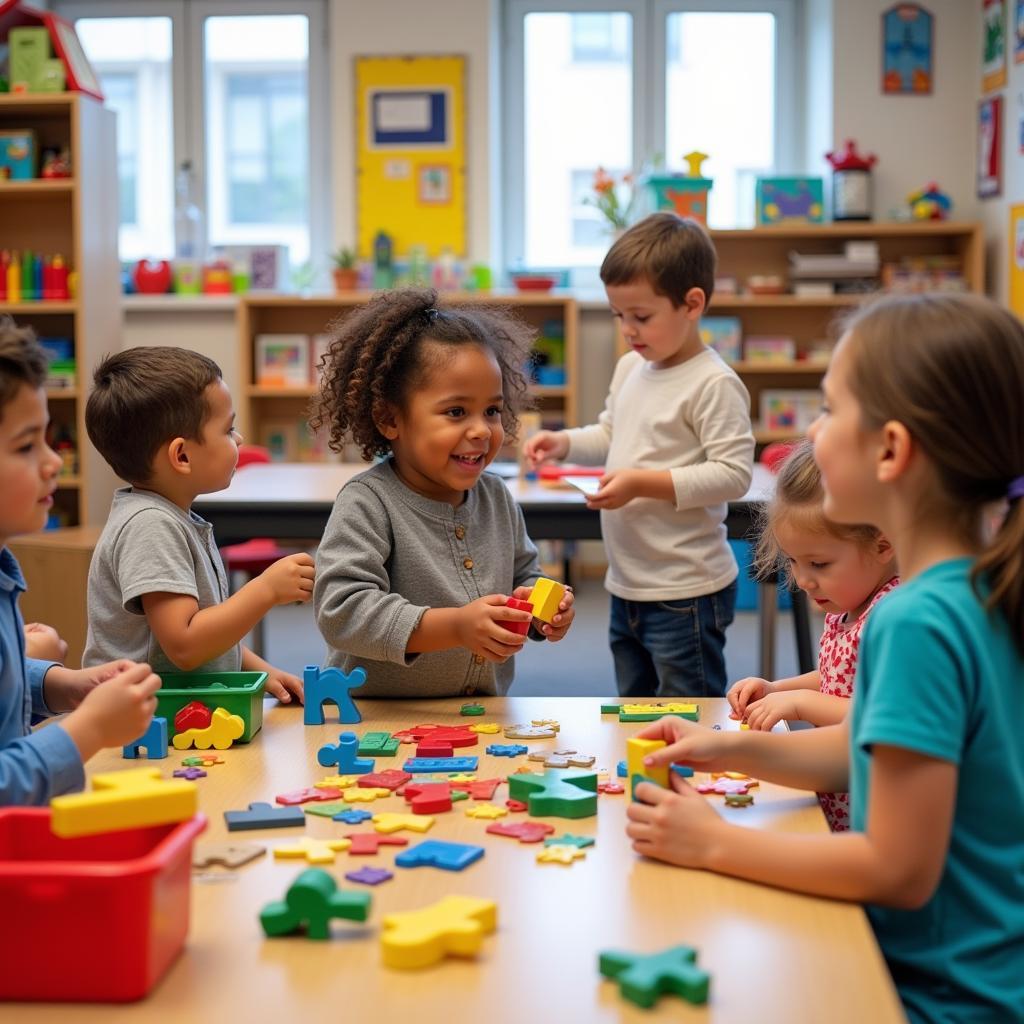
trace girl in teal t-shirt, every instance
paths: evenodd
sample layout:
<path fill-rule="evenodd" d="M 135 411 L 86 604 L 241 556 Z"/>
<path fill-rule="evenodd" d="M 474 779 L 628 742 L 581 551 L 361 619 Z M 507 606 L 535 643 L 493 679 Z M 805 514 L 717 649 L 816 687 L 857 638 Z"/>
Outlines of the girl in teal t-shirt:
<path fill-rule="evenodd" d="M 674 772 L 671 789 L 639 785 L 626 830 L 638 852 L 678 865 L 703 868 L 791 889 L 864 903 L 908 1014 L 914 1022 L 1024 1023 L 1024 581 L 1024 327 L 1011 314 L 979 295 L 934 295 L 887 298 L 855 314 L 838 344 L 824 381 L 825 410 L 810 430 L 826 493 L 824 513 L 838 523 L 871 523 L 892 541 L 905 583 L 876 608 L 863 634 L 851 713 L 842 724 L 780 736 L 757 732 L 717 732 L 674 718 L 664 718 L 638 734 L 669 743 L 646 760 L 652 766 L 678 761 L 703 770 L 738 770 L 783 784 L 820 791 L 850 790 L 852 831 L 842 835 L 777 834 L 731 825 Z M 999 526 L 992 526 L 992 508 L 1001 507 Z"/>

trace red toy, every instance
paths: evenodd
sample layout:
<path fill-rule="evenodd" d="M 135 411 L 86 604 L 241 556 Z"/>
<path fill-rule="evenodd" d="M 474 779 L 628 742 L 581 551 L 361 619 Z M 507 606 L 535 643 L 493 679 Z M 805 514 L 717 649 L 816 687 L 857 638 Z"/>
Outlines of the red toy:
<path fill-rule="evenodd" d="M 424 724 L 393 733 L 392 737 L 403 743 L 419 743 L 426 739 L 448 743 L 453 747 L 463 747 L 476 745 L 480 738 L 467 727 L 459 726 L 455 727 L 430 724 Z"/>
<path fill-rule="evenodd" d="M 432 758 L 437 757 L 447 758 L 453 756 L 453 745 L 449 742 L 444 742 L 437 740 L 433 740 L 428 738 L 419 743 L 416 750 L 416 756 Z"/>
<path fill-rule="evenodd" d="M 346 836 L 352 843 L 347 852 L 350 855 L 372 855 L 377 853 L 381 845 L 404 846 L 408 845 L 408 839 L 391 835 L 384 835 L 376 833 L 360 833 Z"/>
<path fill-rule="evenodd" d="M 451 788 L 448 783 L 411 783 L 404 788 L 404 796 L 414 814 L 428 814 L 443 813 L 452 809 L 452 801 Z"/>
<path fill-rule="evenodd" d="M 486 833 L 501 835 L 516 838 L 523 843 L 532 843 L 539 842 L 546 836 L 554 832 L 554 827 L 543 823 L 535 822 L 519 822 L 517 823 L 496 823 L 489 825 L 486 829 Z"/>
<path fill-rule="evenodd" d="M 503 780 L 494 778 L 490 779 L 476 780 L 465 782 L 454 781 L 450 783 L 452 789 L 468 792 L 473 799 L 487 801 L 492 799 L 497 788 Z"/>
<path fill-rule="evenodd" d="M 172 278 L 172 269 L 170 263 L 165 260 L 159 261 L 139 260 L 132 275 L 136 290 L 140 294 L 166 294 L 171 290 Z"/>
<path fill-rule="evenodd" d="M 191 728 L 204 729 L 210 726 L 212 719 L 212 710 L 200 701 L 192 701 L 180 709 L 176 714 L 174 718 L 175 732 L 183 732 Z"/>
<path fill-rule="evenodd" d="M 360 776 L 357 781 L 357 787 L 370 788 L 384 788 L 396 792 L 412 778 L 411 774 L 395 769 L 388 769 L 381 772 L 371 773 Z"/>
<path fill-rule="evenodd" d="M 520 621 L 509 621 L 499 620 L 499 624 L 511 632 L 525 636 L 528 634 L 531 623 L 530 621 L 518 622 Z M 532 603 L 512 597 L 509 597 L 506 602 L 506 606 L 518 610 L 533 613 L 533 608 Z"/>

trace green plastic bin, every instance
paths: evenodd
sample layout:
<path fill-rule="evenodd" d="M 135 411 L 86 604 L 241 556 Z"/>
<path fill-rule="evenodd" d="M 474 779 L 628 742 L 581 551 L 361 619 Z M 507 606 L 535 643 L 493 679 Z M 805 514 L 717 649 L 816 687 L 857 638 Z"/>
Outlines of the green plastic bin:
<path fill-rule="evenodd" d="M 162 685 L 157 694 L 157 715 L 167 719 L 168 739 L 175 735 L 174 716 L 187 704 L 196 700 L 207 705 L 212 712 L 217 706 L 243 718 L 244 730 L 239 742 L 249 742 L 262 727 L 263 699 L 267 672 L 241 671 L 237 672 L 176 673 L 161 673 Z"/>

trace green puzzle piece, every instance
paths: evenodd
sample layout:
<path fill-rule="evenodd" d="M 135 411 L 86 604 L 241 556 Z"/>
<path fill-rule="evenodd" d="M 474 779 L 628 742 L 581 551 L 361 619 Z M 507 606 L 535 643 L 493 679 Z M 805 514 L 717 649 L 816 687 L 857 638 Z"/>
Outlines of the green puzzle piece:
<path fill-rule="evenodd" d="M 337 814 L 350 809 L 350 805 L 344 802 L 336 801 L 338 802 L 315 802 L 306 804 L 302 806 L 302 810 L 307 814 L 325 817 L 332 818 Z"/>
<path fill-rule="evenodd" d="M 531 774 L 514 774 L 508 780 L 510 798 L 526 803 L 530 816 L 552 816 L 576 819 L 597 815 L 597 773 L 547 770 L 542 777 Z"/>
<path fill-rule="evenodd" d="M 367 732 L 360 740 L 357 752 L 359 756 L 368 757 L 396 756 L 400 745 L 400 741 L 391 737 L 390 732 Z"/>
<path fill-rule="evenodd" d="M 567 833 L 559 837 L 551 836 L 544 839 L 544 846 L 559 845 L 569 845 L 578 848 L 584 848 L 589 847 L 595 844 L 595 837 L 587 836 L 578 836 Z"/>
<path fill-rule="evenodd" d="M 664 717 L 678 717 L 692 721 L 699 721 L 699 708 L 694 712 L 662 711 L 656 711 L 640 713 L 627 713 L 620 710 L 619 715 L 619 721 L 622 723 L 637 722 L 645 722 L 658 720 Z"/>
<path fill-rule="evenodd" d="M 696 965 L 696 949 L 688 946 L 677 946 L 656 954 L 646 955 L 612 951 L 599 953 L 599 969 L 602 976 L 618 980 L 622 997 L 642 1007 L 647 1008 L 653 1007 L 662 994 L 674 994 L 693 1004 L 705 1004 L 708 998 L 710 981 L 709 974 Z"/>
<path fill-rule="evenodd" d="M 602 704 L 600 707 L 600 711 L 601 715 L 612 714 L 620 714 L 620 704 Z"/>
<path fill-rule="evenodd" d="M 370 893 L 361 892 L 342 892 L 337 890 L 337 883 L 329 873 L 319 868 L 311 868 L 302 872 L 290 886 L 284 900 L 266 905 L 260 913 L 260 921 L 268 938 L 292 934 L 305 928 L 307 937 L 313 939 L 326 939 L 330 937 L 330 920 L 337 918 L 361 921 L 367 920 L 371 899 Z"/>

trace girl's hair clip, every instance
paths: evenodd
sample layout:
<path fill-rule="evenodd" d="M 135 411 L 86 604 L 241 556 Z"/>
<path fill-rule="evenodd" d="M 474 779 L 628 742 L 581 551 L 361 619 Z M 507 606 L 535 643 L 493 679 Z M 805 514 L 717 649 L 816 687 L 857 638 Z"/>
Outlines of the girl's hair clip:
<path fill-rule="evenodd" d="M 424 310 L 424 314 L 428 320 L 428 321 L 433 322 L 437 320 L 440 314 L 438 309 L 435 307 L 429 307 Z"/>

